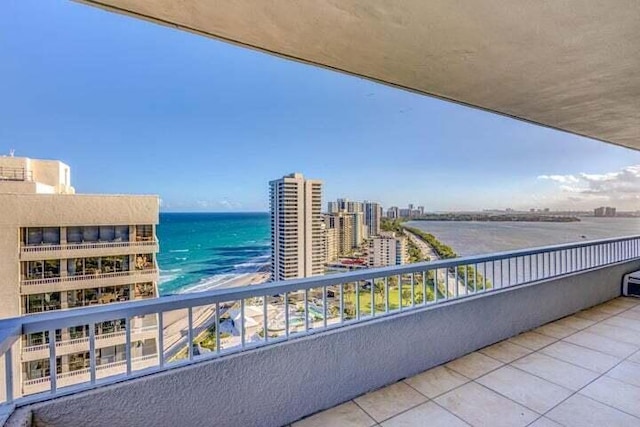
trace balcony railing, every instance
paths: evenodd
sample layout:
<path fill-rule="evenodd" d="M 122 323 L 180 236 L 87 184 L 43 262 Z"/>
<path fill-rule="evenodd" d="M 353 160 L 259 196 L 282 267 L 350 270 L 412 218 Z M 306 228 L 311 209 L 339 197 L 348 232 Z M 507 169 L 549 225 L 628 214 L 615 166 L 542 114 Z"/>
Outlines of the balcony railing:
<path fill-rule="evenodd" d="M 74 282 L 88 280 L 105 279 L 130 276 L 141 274 L 142 275 L 148 275 L 157 274 L 157 269 L 153 268 L 148 269 L 123 271 L 119 272 L 103 273 L 89 274 L 72 276 L 44 278 L 40 279 L 29 279 L 20 281 L 22 286 L 43 285 Z"/>
<path fill-rule="evenodd" d="M 23 334 L 46 331 L 53 337 L 56 330 L 76 326 L 89 325 L 89 342 L 90 364 L 87 381 L 71 386 L 56 382 L 55 376 L 49 383 L 48 393 L 21 397 L 14 401 L 18 404 L 27 404 L 169 369 L 302 337 L 312 334 L 456 300 L 623 263 L 640 258 L 640 235 L 514 251 L 359 271 L 347 273 L 175 296 L 59 312 L 51 312 L 0 321 L 0 354 L 5 354 L 6 389 L 7 403 L 13 402 L 14 371 L 11 355 L 12 344 Z M 125 318 L 125 368 L 120 376 L 97 376 L 96 349 L 95 323 Z M 132 335 L 130 326 L 133 318 L 158 313 L 158 346 L 161 355 L 153 366 L 136 369 L 132 355 Z M 53 341 L 48 344 L 49 358 L 55 364 L 57 347 Z M 175 312 L 182 309 L 184 316 L 175 321 Z M 165 315 L 173 321 L 164 327 Z"/>
<path fill-rule="evenodd" d="M 0 167 L 0 181 L 33 181 L 33 172 L 24 168 L 20 168 Z"/>
<path fill-rule="evenodd" d="M 146 248 L 153 247 L 159 243 L 153 239 L 149 241 L 141 241 L 101 242 L 86 242 L 78 243 L 56 244 L 25 245 L 21 246 L 21 253 L 37 253 L 51 251 L 76 250 L 119 248 Z"/>

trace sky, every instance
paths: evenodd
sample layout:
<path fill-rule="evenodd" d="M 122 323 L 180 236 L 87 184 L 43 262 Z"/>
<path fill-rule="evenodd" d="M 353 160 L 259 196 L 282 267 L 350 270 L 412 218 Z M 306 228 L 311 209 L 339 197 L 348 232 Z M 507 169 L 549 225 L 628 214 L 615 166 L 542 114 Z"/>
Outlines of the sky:
<path fill-rule="evenodd" d="M 324 201 L 340 198 L 376 200 L 387 206 L 424 205 L 427 211 L 542 208 L 578 210 L 611 204 L 621 210 L 640 209 L 640 152 L 634 151 L 374 83 L 366 80 L 294 62 L 65 0 L 5 0 L 0 18 L 0 156 L 14 149 L 17 156 L 58 159 L 71 166 L 73 185 L 81 193 L 159 194 L 164 211 L 264 211 L 268 209 L 268 181 L 295 171 L 324 182 Z"/>

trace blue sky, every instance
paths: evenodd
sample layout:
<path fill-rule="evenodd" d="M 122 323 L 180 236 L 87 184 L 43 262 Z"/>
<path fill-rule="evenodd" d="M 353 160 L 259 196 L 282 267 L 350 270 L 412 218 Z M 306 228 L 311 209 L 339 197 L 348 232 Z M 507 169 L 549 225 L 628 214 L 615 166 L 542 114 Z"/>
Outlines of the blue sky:
<path fill-rule="evenodd" d="M 545 207 L 590 208 L 603 203 L 615 203 L 620 209 L 638 209 L 637 197 L 619 189 L 640 188 L 640 153 L 379 85 L 372 82 L 292 62 L 68 1 L 5 0 L 0 18 L 0 155 L 15 147 L 17 155 L 59 159 L 71 165 L 75 188 L 82 193 L 157 193 L 163 201 L 163 209 L 176 211 L 267 210 L 268 181 L 295 170 L 325 181 L 325 201 L 340 197 L 379 200 L 386 206 L 414 203 L 430 210 Z"/>

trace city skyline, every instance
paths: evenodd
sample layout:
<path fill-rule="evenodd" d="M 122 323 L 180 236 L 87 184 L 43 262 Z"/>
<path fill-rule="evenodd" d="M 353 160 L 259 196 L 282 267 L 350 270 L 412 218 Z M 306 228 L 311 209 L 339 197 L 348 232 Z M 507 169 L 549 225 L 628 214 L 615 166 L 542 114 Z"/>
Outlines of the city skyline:
<path fill-rule="evenodd" d="M 640 190 L 640 153 L 344 75 L 284 60 L 168 28 L 68 2 L 43 4 L 31 0 L 9 3 L 7 13 L 0 17 L 0 86 L 5 102 L 0 103 L 0 156 L 15 148 L 17 157 L 59 158 L 72 166 L 83 193 L 104 193 L 115 187 L 126 193 L 154 193 L 162 197 L 162 211 L 268 211 L 267 180 L 295 171 L 325 180 L 325 202 L 346 195 L 355 200 L 376 200 L 384 206 L 424 205 L 427 211 L 548 208 L 587 211 L 604 204 L 635 211 Z"/>

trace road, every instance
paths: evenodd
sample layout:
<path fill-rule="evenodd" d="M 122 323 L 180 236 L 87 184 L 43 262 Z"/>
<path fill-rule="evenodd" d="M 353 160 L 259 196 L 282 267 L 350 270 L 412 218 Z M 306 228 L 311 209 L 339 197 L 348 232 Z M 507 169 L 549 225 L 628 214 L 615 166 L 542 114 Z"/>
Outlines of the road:
<path fill-rule="evenodd" d="M 405 229 L 404 230 L 408 237 L 420 250 L 424 256 L 429 257 L 430 261 L 440 260 L 439 256 L 431 246 L 414 234 Z M 455 274 L 443 269 L 437 271 L 439 287 L 440 289 L 440 283 L 444 284 L 447 281 L 447 291 L 450 296 L 456 296 L 456 281 Z M 458 295 L 466 295 L 466 288 L 462 280 L 458 280 Z M 449 280 L 446 280 L 445 272 L 448 272 Z"/>

